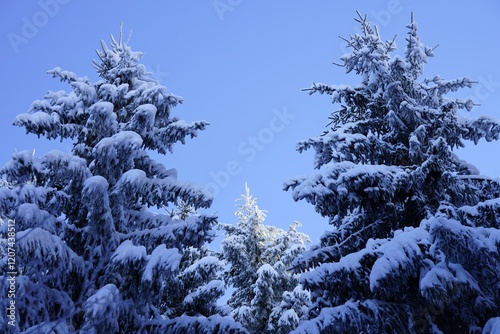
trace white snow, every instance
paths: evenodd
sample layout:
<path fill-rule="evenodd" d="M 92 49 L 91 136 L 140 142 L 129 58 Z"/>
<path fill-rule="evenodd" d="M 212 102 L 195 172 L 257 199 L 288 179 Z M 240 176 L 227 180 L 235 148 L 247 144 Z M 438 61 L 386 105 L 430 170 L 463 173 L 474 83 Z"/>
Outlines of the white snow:
<path fill-rule="evenodd" d="M 123 262 L 121 263 L 130 262 L 137 262 L 147 258 L 146 248 L 143 246 L 135 246 L 131 240 L 126 240 L 122 242 L 116 250 L 111 258 L 111 262 Z"/>
<path fill-rule="evenodd" d="M 94 192 L 103 193 L 107 191 L 109 186 L 107 180 L 103 177 L 99 175 L 94 176 L 90 177 L 89 178 L 85 180 L 84 185 L 85 191 L 89 192 L 90 191 Z"/>
<path fill-rule="evenodd" d="M 288 328 L 292 327 L 292 328 L 298 324 L 300 320 L 296 312 L 292 309 L 288 309 L 283 312 L 278 321 L 278 326 L 286 328 Z"/>
<path fill-rule="evenodd" d="M 76 156 L 72 154 L 67 153 L 57 150 L 51 150 L 42 158 L 44 162 L 48 163 L 61 165 L 67 168 L 72 171 L 82 171 L 86 169 L 86 163 L 85 159 Z"/>
<path fill-rule="evenodd" d="M 312 285 L 320 284 L 325 277 L 329 277 L 333 273 L 339 271 L 353 272 L 360 268 L 361 268 L 360 259 L 366 254 L 370 252 L 367 248 L 355 253 L 351 253 L 341 258 L 339 262 L 331 263 L 323 263 L 313 271 L 303 273 L 300 278 L 300 281 L 309 285 L 314 284 Z"/>
<path fill-rule="evenodd" d="M 165 245 L 163 244 L 154 249 L 151 255 L 148 256 L 148 262 L 144 270 L 142 278 L 143 281 L 153 281 L 153 272 L 155 269 L 160 271 L 163 270 L 168 270 L 172 272 L 177 271 L 179 267 L 180 261 L 182 257 L 177 248 L 171 248 L 167 249 Z"/>
<path fill-rule="evenodd" d="M 74 81 L 75 82 L 71 82 L 71 85 L 74 90 L 74 91 L 81 100 L 88 104 L 92 104 L 96 100 L 97 96 L 97 94 L 94 87 L 84 82 Z"/>
<path fill-rule="evenodd" d="M 488 320 L 483 330 L 482 334 L 500 334 L 500 317 L 496 317 Z"/>
<path fill-rule="evenodd" d="M 263 265 L 257 270 L 257 274 L 260 275 L 267 275 L 273 277 L 277 277 L 278 275 L 278 273 L 276 271 L 270 264 L 267 263 Z"/>
<path fill-rule="evenodd" d="M 441 262 L 431 268 L 420 281 L 419 285 L 421 290 L 422 294 L 425 294 L 426 290 L 431 289 L 437 289 L 442 291 L 446 291 L 446 282 L 453 282 L 454 278 L 453 274 L 449 271 L 445 263 Z"/>
<path fill-rule="evenodd" d="M 205 256 L 194 263 L 184 270 L 184 273 L 188 273 L 195 272 L 199 271 L 200 269 L 205 271 L 211 269 L 216 268 L 221 265 L 221 262 L 217 257 L 213 256 Z"/>
<path fill-rule="evenodd" d="M 149 126 L 153 125 L 154 118 L 156 114 L 157 110 L 157 108 L 152 104 L 145 104 L 138 107 L 134 110 L 134 116 L 141 116 L 147 118 L 149 123 L 150 122 Z"/>
<path fill-rule="evenodd" d="M 146 174 L 143 170 L 135 169 L 131 169 L 123 174 L 120 180 L 120 182 L 124 184 L 128 184 L 132 185 L 138 189 L 141 189 L 143 186 L 148 180 Z"/>
<path fill-rule="evenodd" d="M 107 284 L 101 288 L 93 295 L 88 298 L 85 304 L 86 315 L 95 318 L 99 318 L 104 317 L 113 316 L 115 310 L 117 309 L 120 302 L 120 294 L 118 288 L 113 284 Z"/>
<path fill-rule="evenodd" d="M 110 137 L 104 138 L 93 148 L 97 151 L 101 151 L 105 149 L 109 149 L 111 147 L 126 147 L 139 148 L 143 142 L 141 137 L 136 132 L 130 131 L 121 131 Z"/>
<path fill-rule="evenodd" d="M 16 124 L 28 124 L 26 125 L 31 126 L 36 124 L 37 128 L 49 128 L 53 124 L 60 124 L 60 119 L 59 114 L 55 112 L 49 113 L 42 111 L 38 111 L 32 114 L 21 114 L 16 117 Z"/>
<path fill-rule="evenodd" d="M 18 252 L 18 256 L 25 259 L 42 262 L 52 267 L 61 266 L 63 270 L 70 271 L 74 269 L 80 271 L 84 269 L 83 260 L 57 236 L 52 234 L 41 228 L 38 227 L 34 228 L 30 228 L 16 233 Z"/>
<path fill-rule="evenodd" d="M 61 80 L 71 81 L 75 81 L 78 79 L 76 74 L 72 72 L 60 69 L 62 68 L 60 67 L 56 67 L 51 70 L 47 71 L 48 74 L 52 74 L 52 77 L 57 77 L 61 78 Z"/>
<path fill-rule="evenodd" d="M 111 102 L 115 102 L 117 99 L 117 86 L 113 84 L 105 83 L 100 86 L 98 92 L 100 97 L 103 99 Z"/>
<path fill-rule="evenodd" d="M 423 228 L 418 228 L 414 229 L 407 229 L 395 235 L 393 239 L 381 245 L 376 251 L 383 253 L 375 262 L 370 273 L 370 288 L 373 292 L 378 287 L 381 280 L 391 275 L 397 275 L 401 270 L 403 268 L 413 267 L 416 262 L 417 264 L 417 259 L 423 256 L 419 244 L 423 243 L 428 244 L 428 241 L 421 242 L 428 237 L 428 233 Z"/>
<path fill-rule="evenodd" d="M 24 228 L 39 227 L 51 233 L 55 233 L 55 217 L 49 214 L 47 211 L 39 209 L 37 205 L 29 203 L 22 203 L 18 208 L 16 214 L 16 220 L 22 223 Z"/>
<path fill-rule="evenodd" d="M 214 294 L 210 292 L 215 292 L 215 295 L 223 295 L 225 291 L 225 285 L 223 281 L 219 280 L 213 280 L 208 283 L 199 287 L 194 291 L 190 293 L 184 298 L 184 302 L 188 304 L 193 303 L 196 299 L 201 297 L 202 299 L 204 294 Z"/>
<path fill-rule="evenodd" d="M 95 103 L 88 109 L 89 117 L 85 125 L 86 128 L 91 129 L 102 136 L 110 136 L 118 131 L 117 115 L 114 111 L 114 106 L 111 102 L 101 101 L 96 103 Z"/>

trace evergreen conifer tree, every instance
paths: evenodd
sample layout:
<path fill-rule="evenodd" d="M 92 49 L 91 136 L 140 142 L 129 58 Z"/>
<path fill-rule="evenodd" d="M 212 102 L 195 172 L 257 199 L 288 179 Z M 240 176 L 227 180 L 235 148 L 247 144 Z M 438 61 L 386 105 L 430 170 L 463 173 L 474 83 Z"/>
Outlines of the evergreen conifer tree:
<path fill-rule="evenodd" d="M 255 199 L 250 193 L 249 189 L 246 185 L 246 193 L 241 198 L 242 203 L 236 212 L 238 219 L 237 225 L 224 224 L 220 226 L 226 231 L 226 236 L 221 245 L 223 258 L 228 262 L 229 266 L 225 276 L 228 285 L 232 286 L 235 290 L 229 299 L 228 304 L 232 309 L 231 315 L 252 333 L 288 333 L 290 329 L 295 328 L 308 305 L 309 300 L 308 292 L 296 290 L 298 284 L 297 277 L 289 272 L 293 260 L 305 250 L 305 243 L 310 241 L 306 235 L 296 230 L 301 225 L 296 222 L 286 231 L 276 227 L 263 224 L 266 216 L 264 211 L 260 210 Z M 289 299 L 290 303 L 281 303 L 283 295 Z M 295 298 L 299 293 L 302 298 Z"/>
<path fill-rule="evenodd" d="M 1 172 L 12 186 L 0 188 L 0 210 L 2 215 L 17 222 L 17 290 L 18 330 L 33 333 L 59 332 L 106 333 L 166 332 L 171 333 L 246 333 L 242 326 L 220 315 L 215 301 L 226 291 L 221 277 L 222 263 L 206 246 L 215 236 L 213 229 L 217 217 L 194 213 L 192 209 L 209 208 L 212 196 L 202 187 L 178 180 L 176 170 L 167 168 L 150 157 L 148 150 L 163 154 L 171 153 L 174 144 L 195 136 L 209 124 L 201 120 L 189 123 L 170 113 L 183 99 L 169 93 L 166 88 L 151 78 L 139 61 L 142 54 L 134 51 L 125 43 L 112 37 L 111 48 L 102 41 L 95 67 L 100 77 L 97 83 L 56 67 L 48 73 L 71 86 L 69 91 L 49 92 L 44 99 L 33 103 L 29 113 L 18 115 L 14 124 L 25 127 L 27 132 L 53 139 L 68 139 L 74 142 L 71 154 L 53 150 L 40 158 L 27 151 L 16 153 Z M 181 206 L 179 214 L 173 217 L 167 213 L 153 212 L 150 208 L 169 209 L 177 203 Z M 5 284 L 5 277 L 0 277 L 1 284 Z"/>
<path fill-rule="evenodd" d="M 311 292 L 312 304 L 308 313 L 309 320 L 302 323 L 293 333 L 473 333 L 490 332 L 500 316 L 500 186 L 497 180 L 479 175 L 477 169 L 457 157 L 453 150 L 464 146 L 463 141 L 498 140 L 500 132 L 500 123 L 489 117 L 470 118 L 463 114 L 473 108 L 474 101 L 447 97 L 448 93 L 472 86 L 474 82 L 468 78 L 446 80 L 438 76 L 431 79 L 421 79 L 425 63 L 434 51 L 420 42 L 413 16 L 409 25 L 405 51 L 402 56 L 390 54 L 396 49 L 395 40 L 383 42 L 376 26 L 371 25 L 360 14 L 361 33 L 352 35 L 346 41 L 351 52 L 342 57 L 342 65 L 348 73 L 353 72 L 361 77 L 357 86 L 313 84 L 308 93 L 328 94 L 341 107 L 330 116 L 329 129 L 320 135 L 299 143 L 298 150 L 315 149 L 315 167 L 322 172 L 312 176 L 292 179 L 285 182 L 284 189 L 293 190 L 293 198 L 310 202 L 321 215 L 329 218 L 332 230 L 325 232 L 320 242 L 293 263 L 297 271 L 306 271 L 300 278 L 303 287 Z"/>

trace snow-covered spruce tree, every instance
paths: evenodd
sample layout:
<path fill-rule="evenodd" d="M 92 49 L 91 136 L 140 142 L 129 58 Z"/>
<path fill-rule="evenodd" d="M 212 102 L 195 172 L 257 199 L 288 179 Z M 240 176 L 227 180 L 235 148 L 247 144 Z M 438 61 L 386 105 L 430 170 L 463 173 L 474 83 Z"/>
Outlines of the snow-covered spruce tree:
<path fill-rule="evenodd" d="M 265 217 L 265 212 L 259 209 L 255 198 L 251 195 L 247 185 L 246 192 L 241 198 L 242 203 L 236 212 L 238 219 L 237 225 L 221 224 L 221 228 L 226 231 L 226 236 L 221 245 L 223 258 L 230 265 L 225 274 L 227 283 L 235 289 L 227 303 L 232 309 L 231 315 L 240 322 L 252 333 L 287 333 L 298 325 L 300 319 L 307 309 L 309 300 L 308 292 L 302 291 L 298 285 L 297 276 L 288 272 L 294 259 L 305 250 L 305 244 L 311 241 L 306 235 L 296 230 L 300 225 L 297 221 L 286 231 L 276 227 L 264 225 Z M 282 296 L 286 297 L 282 304 Z"/>
<path fill-rule="evenodd" d="M 173 144 L 195 136 L 208 125 L 204 121 L 189 123 L 171 115 L 172 108 L 182 102 L 181 98 L 167 92 L 166 88 L 150 78 L 140 62 L 141 53 L 132 51 L 124 42 L 112 38 L 111 49 L 103 42 L 94 65 L 101 79 L 96 82 L 56 68 L 48 72 L 71 87 L 70 91 L 49 92 L 44 100 L 34 102 L 29 113 L 19 115 L 13 123 L 26 128 L 27 132 L 53 139 L 70 139 L 75 142 L 71 153 L 53 151 L 42 157 L 36 157 L 30 152 L 16 153 L 1 172 L 13 186 L 0 188 L 0 214 L 16 221 L 18 269 L 17 290 L 18 331 L 42 333 L 57 329 L 61 332 L 104 333 L 166 332 L 171 333 L 246 333 L 242 326 L 218 314 L 216 301 L 225 291 L 221 277 L 222 263 L 204 246 L 213 239 L 216 217 L 193 213 L 182 208 L 176 216 L 149 211 L 151 207 L 168 209 L 177 203 L 195 208 L 209 208 L 212 196 L 203 188 L 178 180 L 176 170 L 167 168 L 150 158 L 148 150 L 165 154 L 171 152 Z"/>
<path fill-rule="evenodd" d="M 315 150 L 315 166 L 321 172 L 309 177 L 300 177 L 286 181 L 284 188 L 293 191 L 293 199 L 310 201 L 321 215 L 328 217 L 333 229 L 324 233 L 320 241 L 293 264 L 297 271 L 310 270 L 301 276 L 300 283 L 311 292 L 312 305 L 308 313 L 309 318 L 292 333 L 479 333 L 488 320 L 500 315 L 500 186 L 498 181 L 478 175 L 477 169 L 458 158 L 452 150 L 463 146 L 463 141 L 496 140 L 500 133 L 500 123 L 488 117 L 467 118 L 462 110 L 470 111 L 474 104 L 471 100 L 451 99 L 445 94 L 473 85 L 472 79 L 446 80 L 437 76 L 432 79 L 420 79 L 425 64 L 434 51 L 421 43 L 413 17 L 408 27 L 406 49 L 403 56 L 392 56 L 396 41 L 382 41 L 377 29 L 360 16 L 361 33 L 350 36 L 346 41 L 352 52 L 343 56 L 342 61 L 347 73 L 354 72 L 362 77 L 358 86 L 313 84 L 308 92 L 327 94 L 341 107 L 332 114 L 330 128 L 321 135 L 298 143 L 299 152 L 311 148 Z M 491 320 L 488 329 L 496 322 Z"/>

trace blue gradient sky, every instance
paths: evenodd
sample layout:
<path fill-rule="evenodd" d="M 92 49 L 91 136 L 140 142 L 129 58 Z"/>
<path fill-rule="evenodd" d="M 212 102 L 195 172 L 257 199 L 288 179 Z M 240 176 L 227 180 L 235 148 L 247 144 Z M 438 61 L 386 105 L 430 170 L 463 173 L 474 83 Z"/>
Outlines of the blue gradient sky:
<path fill-rule="evenodd" d="M 500 119 L 500 68 L 499 64 L 500 27 L 497 23 L 500 12 L 500 2 L 484 0 L 452 2 L 382 1 L 256 1 L 234 0 L 180 1 L 148 1 L 140 2 L 106 1 L 44 0 L 38 1 L 1 1 L 0 6 L 0 58 L 2 66 L 0 141 L 0 165 L 6 163 L 15 150 L 35 149 L 38 156 L 52 149 L 69 150 L 72 145 L 25 134 L 24 130 L 10 125 L 16 115 L 27 111 L 32 101 L 43 98 L 47 90 L 69 89 L 44 73 L 57 66 L 96 80 L 96 75 L 91 63 L 101 39 L 109 41 L 109 34 L 118 35 L 121 21 L 126 38 L 132 29 L 130 44 L 133 49 L 144 52 L 143 62 L 159 81 L 173 93 L 185 98 L 184 104 L 174 109 L 174 113 L 188 121 L 207 120 L 212 124 L 195 139 L 176 146 L 174 154 L 158 158 L 168 167 L 178 169 L 180 179 L 211 186 L 216 194 L 213 206 L 208 212 L 219 214 L 221 223 L 235 222 L 235 199 L 243 193 L 246 180 L 261 207 L 269 211 L 266 223 L 285 228 L 296 219 L 305 226 L 301 229 L 316 240 L 328 226 L 309 204 L 293 202 L 291 194 L 282 191 L 283 181 L 290 177 L 314 173 L 312 152 L 300 154 L 295 151 L 295 142 L 322 133 L 334 108 L 327 96 L 311 96 L 301 91 L 314 81 L 328 84 L 357 83 L 358 78 L 333 65 L 347 51 L 339 37 L 360 31 L 353 19 L 357 9 L 377 25 L 384 39 L 391 39 L 397 34 L 398 53 L 404 51 L 406 26 L 413 11 L 420 28 L 420 38 L 429 46 L 439 45 L 425 70 L 428 77 L 438 74 L 446 80 L 468 75 L 479 83 L 470 90 L 461 92 L 460 97 L 471 97 L 482 106 L 473 109 L 471 116 L 487 114 Z M 477 146 L 471 145 L 457 154 L 478 167 L 483 175 L 500 177 L 500 143 L 482 143 Z"/>

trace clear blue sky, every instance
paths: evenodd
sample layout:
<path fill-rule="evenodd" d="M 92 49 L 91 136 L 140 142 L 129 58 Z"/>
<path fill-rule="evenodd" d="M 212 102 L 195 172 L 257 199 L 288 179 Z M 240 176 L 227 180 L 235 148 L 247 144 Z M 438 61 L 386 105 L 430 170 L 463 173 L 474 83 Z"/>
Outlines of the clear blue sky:
<path fill-rule="evenodd" d="M 186 103 L 174 109 L 174 114 L 188 121 L 207 120 L 212 124 L 196 138 L 176 147 L 174 154 L 159 158 L 168 168 L 178 168 L 180 179 L 215 186 L 216 196 L 210 212 L 216 212 L 224 223 L 236 222 L 234 202 L 243 192 L 246 180 L 262 209 L 269 210 L 267 223 L 285 228 L 296 219 L 305 226 L 301 229 L 316 240 L 328 226 L 309 204 L 293 202 L 291 194 L 282 191 L 283 180 L 299 175 L 316 173 L 312 165 L 312 152 L 301 154 L 295 151 L 295 142 L 322 133 L 334 108 L 327 96 L 310 96 L 300 90 L 315 81 L 329 84 L 356 83 L 358 78 L 333 65 L 346 50 L 339 37 L 360 31 L 353 19 L 358 10 L 379 26 L 382 36 L 389 40 L 397 33 L 398 52 L 403 52 L 407 24 L 413 11 L 420 28 L 420 38 L 429 46 L 439 45 L 424 74 L 431 77 L 437 74 L 447 79 L 468 76 L 479 82 L 473 89 L 461 92 L 461 97 L 471 97 L 482 106 L 473 109 L 472 116 L 486 114 L 500 119 L 500 68 L 499 64 L 500 30 L 498 23 L 500 3 L 493 0 L 424 2 L 395 0 L 385 1 L 259 1 L 237 0 L 175 1 L 145 1 L 141 2 L 56 0 L 16 1 L 0 2 L 0 56 L 2 67 L 0 141 L 0 164 L 6 163 L 15 150 L 36 149 L 38 156 L 52 149 L 70 150 L 70 144 L 39 139 L 10 124 L 16 115 L 27 111 L 32 101 L 43 98 L 47 90 L 69 89 L 44 73 L 57 66 L 95 80 L 96 75 L 91 63 L 101 39 L 109 41 L 109 34 L 118 35 L 121 21 L 126 38 L 132 29 L 130 44 L 134 50 L 145 52 L 143 62 L 160 82 L 173 93 L 184 97 Z M 477 166 L 484 175 L 500 177 L 500 143 L 483 143 L 458 152 L 460 156 Z"/>

